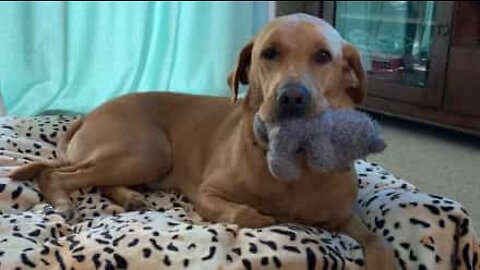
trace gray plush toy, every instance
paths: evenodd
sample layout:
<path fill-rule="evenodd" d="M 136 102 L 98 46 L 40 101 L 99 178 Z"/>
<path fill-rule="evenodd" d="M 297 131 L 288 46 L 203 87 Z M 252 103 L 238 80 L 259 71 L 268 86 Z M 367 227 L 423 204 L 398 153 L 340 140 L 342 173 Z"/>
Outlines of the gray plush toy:
<path fill-rule="evenodd" d="M 299 159 L 299 154 L 304 154 L 308 165 L 313 171 L 321 172 L 334 171 L 345 171 L 350 169 L 356 159 L 363 158 L 372 153 L 378 153 L 387 148 L 377 125 L 367 114 L 351 109 L 328 109 L 323 113 L 314 117 L 282 120 L 277 123 L 264 123 L 257 113 L 255 116 L 253 126 L 255 136 L 259 141 L 267 146 L 267 161 L 270 172 L 276 179 L 289 180 L 298 179 L 301 174 Z"/>

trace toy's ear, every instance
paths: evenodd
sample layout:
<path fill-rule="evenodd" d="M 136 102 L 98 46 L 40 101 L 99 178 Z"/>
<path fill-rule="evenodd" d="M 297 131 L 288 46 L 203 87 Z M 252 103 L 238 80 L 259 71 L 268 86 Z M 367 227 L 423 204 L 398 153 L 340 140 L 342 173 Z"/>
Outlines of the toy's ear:
<path fill-rule="evenodd" d="M 355 104 L 360 104 L 363 100 L 365 95 L 366 87 L 366 74 L 362 64 L 360 54 L 358 50 L 352 45 L 344 42 L 342 49 L 344 65 L 343 63 L 343 80 L 345 87 L 345 91 Z"/>
<path fill-rule="evenodd" d="M 257 140 L 257 141 L 262 147 L 267 148 L 268 142 L 268 132 L 267 127 L 265 123 L 260 117 L 258 113 L 256 113 L 254 117 L 253 124 L 253 131 L 254 135 Z"/>
<path fill-rule="evenodd" d="M 227 80 L 229 86 L 231 91 L 231 98 L 233 103 L 237 102 L 239 83 L 245 84 L 249 84 L 248 72 L 250 67 L 251 61 L 252 51 L 254 43 L 252 39 L 247 45 L 245 45 L 242 49 L 237 59 L 237 62 L 234 69 L 229 76 Z"/>

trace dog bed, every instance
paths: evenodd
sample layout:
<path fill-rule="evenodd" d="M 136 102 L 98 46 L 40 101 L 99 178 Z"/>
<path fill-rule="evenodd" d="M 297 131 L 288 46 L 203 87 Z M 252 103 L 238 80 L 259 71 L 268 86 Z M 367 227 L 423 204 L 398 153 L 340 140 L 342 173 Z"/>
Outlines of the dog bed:
<path fill-rule="evenodd" d="M 160 192 L 146 193 L 145 197 L 156 211 L 128 212 L 101 196 L 96 188 L 84 189 L 73 193 L 71 197 L 77 212 L 76 220 L 66 221 L 49 205 L 44 201 L 34 182 L 12 182 L 7 176 L 9 171 L 20 165 L 36 160 L 53 159 L 56 155 L 54 149 L 56 141 L 75 117 L 69 116 L 42 116 L 28 118 L 0 117 L 0 269 L 243 269 L 364 269 L 363 251 L 356 241 L 343 234 L 333 234 L 325 230 L 292 224 L 283 224 L 260 229 L 240 229 L 234 224 L 212 224 L 202 221 L 191 205 L 179 194 Z M 402 180 L 375 164 L 360 159 L 357 163 L 359 194 L 357 209 L 367 226 L 394 246 L 399 269 L 480 269 L 479 254 L 480 246 L 466 210 L 458 202 L 436 195 L 423 193 L 406 181 Z"/>

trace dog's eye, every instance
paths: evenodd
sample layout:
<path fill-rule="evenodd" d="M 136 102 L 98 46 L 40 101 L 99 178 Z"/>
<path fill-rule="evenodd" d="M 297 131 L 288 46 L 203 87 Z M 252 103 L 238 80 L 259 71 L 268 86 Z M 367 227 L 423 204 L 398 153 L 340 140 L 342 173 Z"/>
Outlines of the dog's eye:
<path fill-rule="evenodd" d="M 324 64 L 331 61 L 332 59 L 330 52 L 324 49 L 321 49 L 317 51 L 314 56 L 314 61 L 319 64 Z"/>
<path fill-rule="evenodd" d="M 279 57 L 279 53 L 277 49 L 273 47 L 268 47 L 270 48 L 267 48 L 261 52 L 261 57 L 268 60 L 273 60 Z"/>

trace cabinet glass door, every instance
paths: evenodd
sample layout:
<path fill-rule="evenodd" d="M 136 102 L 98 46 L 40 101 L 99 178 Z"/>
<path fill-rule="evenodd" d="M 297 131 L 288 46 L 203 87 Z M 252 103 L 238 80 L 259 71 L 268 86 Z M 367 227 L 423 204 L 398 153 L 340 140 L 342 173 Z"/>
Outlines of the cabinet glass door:
<path fill-rule="evenodd" d="M 336 11 L 336 27 L 343 37 L 357 46 L 363 53 L 363 62 L 368 72 L 387 78 L 399 83 L 419 87 L 425 87 L 428 83 L 428 73 L 431 56 L 431 46 L 433 38 L 432 27 L 435 8 L 434 1 L 338 1 Z"/>
<path fill-rule="evenodd" d="M 447 9 L 439 8 L 438 1 L 335 1 L 333 15 L 335 27 L 345 39 L 361 50 L 363 64 L 370 76 L 371 83 L 369 89 L 370 93 L 390 98 L 416 102 L 421 102 L 432 105 L 438 105 L 441 100 L 440 91 L 444 83 L 444 71 L 448 41 L 445 37 L 449 35 L 449 28 L 446 20 L 442 21 L 437 18 Z"/>

